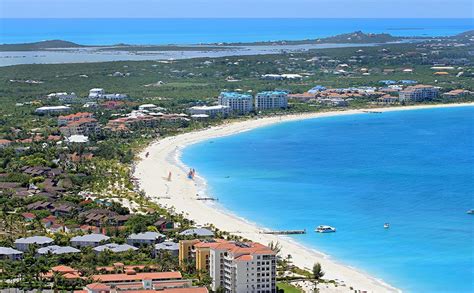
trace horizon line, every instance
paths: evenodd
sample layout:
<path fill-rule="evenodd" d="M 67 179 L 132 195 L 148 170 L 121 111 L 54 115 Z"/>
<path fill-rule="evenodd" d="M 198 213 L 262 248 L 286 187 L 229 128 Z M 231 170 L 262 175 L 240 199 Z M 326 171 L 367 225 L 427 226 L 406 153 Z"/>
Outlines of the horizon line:
<path fill-rule="evenodd" d="M 112 19 L 459 19 L 472 20 L 474 21 L 474 17 L 282 17 L 278 16 L 272 17 L 267 17 L 263 16 L 259 17 L 238 17 L 240 16 L 232 17 L 138 17 L 119 16 L 109 17 L 84 17 L 80 16 L 68 17 L 1 17 L 0 15 L 0 20 L 15 19 L 105 19 L 103 20 Z"/>

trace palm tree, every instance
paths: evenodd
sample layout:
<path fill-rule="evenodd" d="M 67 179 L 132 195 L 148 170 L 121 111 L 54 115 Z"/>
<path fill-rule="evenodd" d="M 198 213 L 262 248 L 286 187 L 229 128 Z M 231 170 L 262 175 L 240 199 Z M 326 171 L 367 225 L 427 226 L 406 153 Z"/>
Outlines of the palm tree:
<path fill-rule="evenodd" d="M 320 263 L 315 263 L 312 270 L 313 276 L 313 277 L 317 283 L 325 274 L 325 272 L 323 271 Z"/>

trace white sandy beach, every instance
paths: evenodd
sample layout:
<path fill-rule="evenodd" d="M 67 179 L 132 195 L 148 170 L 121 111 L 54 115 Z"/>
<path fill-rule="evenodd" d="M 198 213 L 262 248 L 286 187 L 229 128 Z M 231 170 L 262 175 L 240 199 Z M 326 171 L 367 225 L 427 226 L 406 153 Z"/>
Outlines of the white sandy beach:
<path fill-rule="evenodd" d="M 197 223 L 201 225 L 212 224 L 219 229 L 240 235 L 246 238 L 265 244 L 278 240 L 282 246 L 281 256 L 291 254 L 294 264 L 303 268 L 311 268 L 315 262 L 320 262 L 326 274 L 324 279 L 336 279 L 341 283 L 347 285 L 329 289 L 321 288 L 321 292 L 350 292 L 350 288 L 370 292 L 398 292 L 401 291 L 367 274 L 356 269 L 337 262 L 324 254 L 303 246 L 288 237 L 265 234 L 261 234 L 262 228 L 222 209 L 218 209 L 214 204 L 197 199 L 197 193 L 201 196 L 205 195 L 201 185 L 195 181 L 188 179 L 186 171 L 189 169 L 180 162 L 179 158 L 181 150 L 186 146 L 208 139 L 230 135 L 273 124 L 305 119 L 331 116 L 356 114 L 365 111 L 381 111 L 379 112 L 406 110 L 474 105 L 472 104 L 426 105 L 403 107 L 398 107 L 339 111 L 272 117 L 235 122 L 194 132 L 182 134 L 177 136 L 160 139 L 149 146 L 140 154 L 141 160 L 137 163 L 134 176 L 139 179 L 140 186 L 146 193 L 151 198 L 164 206 L 173 207 L 178 212 L 182 212 Z M 169 171 L 173 173 L 171 181 L 167 180 Z M 145 159 L 145 152 L 149 152 L 149 157 Z"/>

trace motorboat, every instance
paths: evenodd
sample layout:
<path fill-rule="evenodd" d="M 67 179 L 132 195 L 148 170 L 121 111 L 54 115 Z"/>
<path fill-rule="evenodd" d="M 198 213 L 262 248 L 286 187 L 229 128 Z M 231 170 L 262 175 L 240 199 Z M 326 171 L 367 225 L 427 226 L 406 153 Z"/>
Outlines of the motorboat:
<path fill-rule="evenodd" d="M 384 226 L 385 230 L 386 229 L 390 228 L 390 224 L 389 223 L 385 223 Z"/>
<path fill-rule="evenodd" d="M 471 209 L 467 211 L 467 214 L 474 214 L 474 209 Z"/>
<path fill-rule="evenodd" d="M 327 233 L 336 232 L 336 228 L 329 226 L 325 225 L 322 225 L 318 226 L 315 230 L 316 232 L 321 233 Z"/>

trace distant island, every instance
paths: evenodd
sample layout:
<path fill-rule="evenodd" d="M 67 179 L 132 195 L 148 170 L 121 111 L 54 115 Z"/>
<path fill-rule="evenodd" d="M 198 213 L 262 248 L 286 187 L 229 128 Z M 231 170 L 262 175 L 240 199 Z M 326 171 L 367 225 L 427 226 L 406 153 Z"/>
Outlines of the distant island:
<path fill-rule="evenodd" d="M 222 50 L 223 47 L 232 46 L 273 45 L 292 45 L 315 44 L 356 44 L 379 43 L 387 43 L 421 39 L 425 40 L 438 39 L 441 37 L 399 37 L 386 33 L 365 33 L 361 31 L 356 31 L 351 33 L 341 34 L 334 36 L 323 38 L 294 41 L 271 41 L 243 43 L 217 43 L 193 45 L 176 45 L 172 44 L 164 45 L 136 45 L 132 44 L 96 45 L 83 45 L 68 41 L 62 40 L 50 40 L 30 43 L 8 44 L 0 44 L 0 51 L 4 52 L 11 51 L 36 51 L 60 49 L 87 48 L 103 48 L 108 50 L 125 51 L 175 51 L 173 50 L 186 51 L 217 50 Z M 454 36 L 442 38 L 457 39 L 469 39 L 474 37 L 474 29 Z"/>

